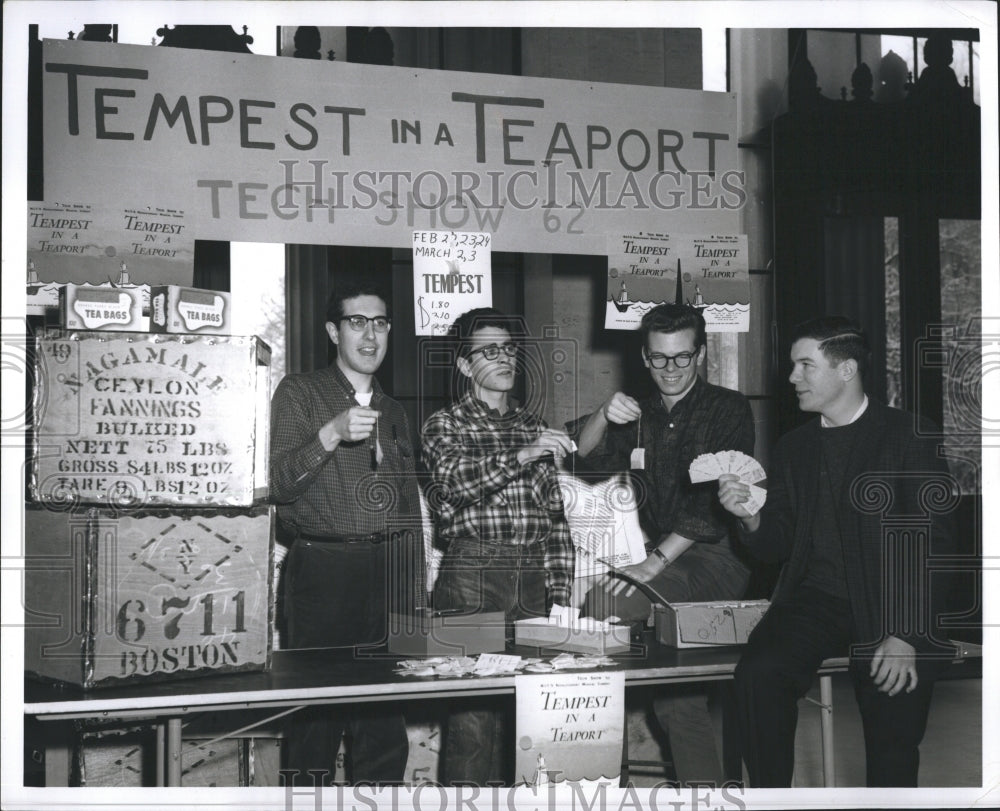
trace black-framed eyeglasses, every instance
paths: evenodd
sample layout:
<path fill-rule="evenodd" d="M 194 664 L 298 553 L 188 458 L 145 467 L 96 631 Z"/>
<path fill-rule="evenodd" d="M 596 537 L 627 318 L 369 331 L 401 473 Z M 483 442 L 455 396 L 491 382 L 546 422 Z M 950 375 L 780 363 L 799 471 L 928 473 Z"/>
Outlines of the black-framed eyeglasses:
<path fill-rule="evenodd" d="M 506 342 L 499 345 L 495 343 L 489 344 L 471 351 L 469 357 L 477 353 L 482 353 L 485 359 L 489 361 L 496 360 L 502 351 L 507 357 L 515 357 L 518 351 L 517 345 L 511 342 Z"/>
<path fill-rule="evenodd" d="M 371 323 L 375 332 L 383 333 L 389 331 L 391 324 L 391 319 L 386 316 L 380 316 L 370 317 L 359 314 L 353 314 L 339 317 L 337 322 L 347 321 L 352 330 L 358 332 L 364 332 L 369 322 Z"/>
<path fill-rule="evenodd" d="M 693 359 L 697 356 L 697 352 L 685 352 L 670 356 L 660 353 L 646 354 L 646 358 L 652 368 L 657 369 L 667 368 L 668 362 L 673 361 L 675 368 L 687 368 L 691 363 Z"/>

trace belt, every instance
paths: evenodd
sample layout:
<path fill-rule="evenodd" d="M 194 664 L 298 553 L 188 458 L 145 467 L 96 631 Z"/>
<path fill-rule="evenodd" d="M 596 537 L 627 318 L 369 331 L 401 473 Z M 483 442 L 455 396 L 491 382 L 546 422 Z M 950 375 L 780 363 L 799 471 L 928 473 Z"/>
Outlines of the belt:
<path fill-rule="evenodd" d="M 389 533 L 384 531 L 363 535 L 355 536 L 333 535 L 317 535 L 301 532 L 297 534 L 296 538 L 312 542 L 333 544 L 356 543 L 380 543 L 389 539 Z"/>

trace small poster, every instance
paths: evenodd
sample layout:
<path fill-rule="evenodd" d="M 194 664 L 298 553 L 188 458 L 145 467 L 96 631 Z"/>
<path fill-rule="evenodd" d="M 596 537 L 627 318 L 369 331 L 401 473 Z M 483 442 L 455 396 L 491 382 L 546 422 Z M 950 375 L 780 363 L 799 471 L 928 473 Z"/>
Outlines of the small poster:
<path fill-rule="evenodd" d="M 446 231 L 414 231 L 413 236 L 413 257 L 416 335 L 444 335 L 456 318 L 473 308 L 492 306 L 491 251 L 491 235 L 487 233 Z"/>
<path fill-rule="evenodd" d="M 620 774 L 623 748 L 624 720 L 624 671 L 558 672 L 535 675 L 519 675 L 515 677 L 517 731 L 515 784 L 534 786 L 567 781 L 596 780 L 613 780 L 615 785 Z"/>
<path fill-rule="evenodd" d="M 609 243 L 605 328 L 610 329 L 636 329 L 645 313 L 657 305 L 668 302 L 684 303 L 701 309 L 709 332 L 740 332 L 749 330 L 750 286 L 746 235 L 685 235 L 639 232 L 614 238 Z"/>
<path fill-rule="evenodd" d="M 171 284 L 190 287 L 193 279 L 195 233 L 184 211 L 151 206 L 111 208 L 85 203 L 53 202 L 29 202 L 27 247 L 29 266 L 29 297 L 31 285 L 42 287 L 48 284 L 68 283 L 85 284 L 119 284 L 122 276 L 126 277 L 124 284 L 150 285 Z"/>
<path fill-rule="evenodd" d="M 646 558 L 644 537 L 640 526 L 635 495 L 627 474 L 618 474 L 593 485 L 567 473 L 559 473 L 559 482 L 566 516 L 575 549 L 575 574 L 576 578 L 604 574 L 609 570 L 609 566 L 617 568 L 640 562 Z"/>

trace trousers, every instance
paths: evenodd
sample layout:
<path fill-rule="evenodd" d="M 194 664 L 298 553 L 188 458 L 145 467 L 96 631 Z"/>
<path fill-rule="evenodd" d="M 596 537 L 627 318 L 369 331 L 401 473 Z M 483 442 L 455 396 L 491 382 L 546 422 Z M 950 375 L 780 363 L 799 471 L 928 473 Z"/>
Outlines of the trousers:
<path fill-rule="evenodd" d="M 847 654 L 852 640 L 850 603 L 816 588 L 799 587 L 789 600 L 772 605 L 752 633 L 735 673 L 741 744 L 752 787 L 791 787 L 794 767 L 794 746 L 799 700 L 808 690 L 823 659 Z M 917 786 L 919 746 L 925 732 L 934 680 L 922 677 L 913 693 L 900 692 L 893 697 L 878 691 L 869 673 L 870 659 L 852 659 L 850 671 L 862 720 L 866 755 L 866 786 Z"/>
<path fill-rule="evenodd" d="M 294 541 L 285 564 L 285 604 L 290 648 L 340 648 L 348 658 L 355 647 L 384 643 L 387 633 L 388 548 L 385 542 L 324 543 L 301 539 Z M 312 780 L 304 775 L 309 770 L 326 772 L 325 785 L 335 774 L 337 753 L 343 733 L 348 735 L 346 772 L 350 782 L 400 783 L 404 780 L 409 748 L 404 717 L 389 703 L 378 702 L 348 706 L 312 707 L 295 714 L 286 729 L 286 767 L 301 772 L 297 782 L 312 786 Z"/>
<path fill-rule="evenodd" d="M 508 624 L 518 619 L 546 615 L 544 545 L 521 546 L 510 544 L 484 543 L 470 539 L 456 539 L 451 542 L 443 558 L 434 591 L 434 606 L 440 609 L 458 609 L 476 613 L 502 611 Z M 469 699 L 466 709 L 450 712 L 446 726 L 441 773 L 443 784 L 510 785 L 512 780 L 511 754 L 513 750 L 508 706 L 502 698 L 488 696 Z"/>

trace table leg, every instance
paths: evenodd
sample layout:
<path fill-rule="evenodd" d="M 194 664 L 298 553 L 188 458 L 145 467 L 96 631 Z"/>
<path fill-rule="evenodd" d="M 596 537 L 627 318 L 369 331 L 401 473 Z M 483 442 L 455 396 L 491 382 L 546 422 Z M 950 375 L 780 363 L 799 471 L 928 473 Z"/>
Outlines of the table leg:
<path fill-rule="evenodd" d="M 181 786 L 181 719 L 177 718 L 167 719 L 166 726 L 166 786 Z"/>
<path fill-rule="evenodd" d="M 822 744 L 823 776 L 823 787 L 833 787 L 835 783 L 834 750 L 833 712 L 832 695 L 832 679 L 830 675 L 821 675 L 819 679 Z"/>
<path fill-rule="evenodd" d="M 156 787 L 162 787 L 165 785 L 166 751 L 166 728 L 164 723 L 156 723 L 155 728 L 156 764 Z"/>
<path fill-rule="evenodd" d="M 75 736 L 71 735 L 56 743 L 50 742 L 44 746 L 44 759 L 45 787 L 66 787 L 70 785 L 70 777 L 72 769 L 73 742 Z"/>

